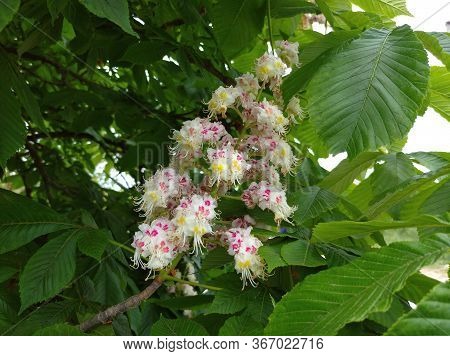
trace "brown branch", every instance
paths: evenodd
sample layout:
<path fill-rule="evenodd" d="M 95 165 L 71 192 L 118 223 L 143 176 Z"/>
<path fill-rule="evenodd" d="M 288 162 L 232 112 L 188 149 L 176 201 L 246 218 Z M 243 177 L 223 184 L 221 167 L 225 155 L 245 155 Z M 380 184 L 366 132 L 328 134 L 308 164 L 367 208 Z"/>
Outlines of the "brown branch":
<path fill-rule="evenodd" d="M 93 83 L 79 74 L 69 69 L 60 63 L 54 60 L 47 57 L 29 52 L 21 54 L 21 58 L 30 60 L 39 61 L 53 66 L 60 72 L 65 74 L 69 74 L 76 79 L 86 84 L 97 84 Z M 5 51 L 17 55 L 17 49 L 8 47 L 3 47 Z"/>
<path fill-rule="evenodd" d="M 42 160 L 38 153 L 32 144 L 28 141 L 26 141 L 25 145 L 29 152 L 30 156 L 32 159 L 35 165 L 37 170 L 41 176 L 42 178 L 44 188 L 48 199 L 51 206 L 52 204 L 53 207 L 53 197 L 51 192 L 50 187 L 52 184 L 51 180 L 46 170 L 45 165 Z"/>
<path fill-rule="evenodd" d="M 205 58 L 199 57 L 201 56 L 195 55 L 195 56 L 188 52 L 186 54 L 190 62 L 204 69 L 216 77 L 220 80 L 226 85 L 230 85 L 228 86 L 234 85 L 234 81 L 235 82 L 233 78 L 223 73 L 215 67 L 211 61 Z"/>
<path fill-rule="evenodd" d="M 38 133 L 29 135 L 29 139 L 36 142 L 36 139 L 42 139 L 50 137 L 51 138 L 64 138 L 81 139 L 85 139 L 90 140 L 96 142 L 102 146 L 106 149 L 110 149 L 105 144 L 121 148 L 122 150 L 126 150 L 126 145 L 125 141 L 121 140 L 116 140 L 104 137 L 102 137 L 102 140 L 98 140 L 94 135 L 84 132 L 57 131 L 46 133 Z"/>
<path fill-rule="evenodd" d="M 99 325 L 104 324 L 110 321 L 118 315 L 138 306 L 142 302 L 150 297 L 161 286 L 163 282 L 163 277 L 157 276 L 150 285 L 145 288 L 144 290 L 137 294 L 132 296 L 124 301 L 116 305 L 112 306 L 105 310 L 99 313 L 92 318 L 88 320 L 81 323 L 79 327 L 82 332 L 85 332 Z"/>

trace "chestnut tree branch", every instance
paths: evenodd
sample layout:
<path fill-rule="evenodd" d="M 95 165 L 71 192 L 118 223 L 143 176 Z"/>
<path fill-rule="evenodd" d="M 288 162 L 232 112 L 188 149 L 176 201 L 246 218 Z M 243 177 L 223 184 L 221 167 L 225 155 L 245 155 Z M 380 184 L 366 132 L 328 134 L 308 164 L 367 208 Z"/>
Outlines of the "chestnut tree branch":
<path fill-rule="evenodd" d="M 151 284 L 138 294 L 134 295 L 122 302 L 116 305 L 112 306 L 101 312 L 97 314 L 92 318 L 88 320 L 81 323 L 79 327 L 82 332 L 85 332 L 97 326 L 108 322 L 115 318 L 118 315 L 138 306 L 142 302 L 147 299 L 154 294 L 157 289 L 163 284 L 164 280 L 164 275 L 159 275 L 153 280 Z"/>

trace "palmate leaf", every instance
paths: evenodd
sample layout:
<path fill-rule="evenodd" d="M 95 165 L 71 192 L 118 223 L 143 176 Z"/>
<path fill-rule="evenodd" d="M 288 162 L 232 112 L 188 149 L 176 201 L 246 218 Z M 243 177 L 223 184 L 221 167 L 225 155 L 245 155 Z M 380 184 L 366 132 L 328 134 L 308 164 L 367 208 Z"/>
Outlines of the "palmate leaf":
<path fill-rule="evenodd" d="M 59 236 L 52 239 L 39 249 L 28 261 L 21 275 L 19 285 L 21 301 L 21 312 L 32 304 L 49 298 L 55 295 L 70 282 L 73 277 L 75 272 L 76 256 L 76 240 L 78 230 L 73 230 L 63 233 Z"/>
<path fill-rule="evenodd" d="M 430 96 L 430 101 L 429 105 L 444 118 L 450 121 L 450 72 L 444 67 L 431 67 L 430 86 L 429 90 Z"/>
<path fill-rule="evenodd" d="M 353 160 L 345 159 L 322 180 L 319 184 L 319 186 L 328 190 L 336 194 L 340 194 L 346 190 L 362 172 L 371 167 L 377 158 L 378 158 L 383 154 L 380 152 L 364 152 L 354 159 Z"/>
<path fill-rule="evenodd" d="M 64 217 L 52 210 L 25 197 L 6 190 L 0 189 L 0 224 L 0 253 L 4 253 L 15 249 L 28 243 L 39 236 L 52 232 L 77 227 L 77 225 L 69 222 Z"/>
<path fill-rule="evenodd" d="M 413 165 L 411 160 L 403 153 L 395 153 L 381 157 L 379 158 L 384 161 L 382 164 L 377 163 L 374 167 L 374 171 L 370 177 L 372 187 L 372 191 L 375 196 L 380 196 L 412 178 L 417 172 Z"/>
<path fill-rule="evenodd" d="M 308 108 L 310 117 L 318 132 L 328 145 L 331 153 L 347 151 L 350 157 L 354 157 L 359 153 L 393 143 L 407 134 L 416 118 L 418 110 L 426 94 L 429 72 L 426 53 L 421 43 L 407 25 L 391 30 L 371 29 L 363 33 L 360 38 L 355 40 L 347 47 L 319 69 L 309 85 L 307 92 L 309 103 Z"/>
<path fill-rule="evenodd" d="M 301 239 L 283 245 L 281 249 L 281 257 L 286 261 L 287 265 L 291 265 L 313 267 L 324 265 L 326 265 L 326 262 L 317 251 L 315 247 L 308 241 Z"/>
<path fill-rule="evenodd" d="M 450 336 L 450 282 L 438 284 L 417 305 L 416 309 L 411 311 L 399 320 L 387 331 L 386 335 L 417 335 L 440 336 Z"/>
<path fill-rule="evenodd" d="M 100 261 L 102 255 L 108 243 L 108 239 L 110 238 L 110 233 L 106 230 L 100 230 L 88 227 L 80 229 L 78 233 L 78 247 L 81 252 L 88 256 Z"/>
<path fill-rule="evenodd" d="M 291 242 L 285 242 L 265 245 L 260 248 L 259 252 L 267 264 L 269 274 L 274 268 L 281 267 L 292 265 L 297 266 L 318 267 L 316 266 L 326 265 L 326 261 L 321 256 L 315 247 L 308 241 L 303 239 L 299 239 Z"/>
<path fill-rule="evenodd" d="M 361 33 L 358 29 L 354 31 L 346 31 L 332 32 L 324 36 L 318 38 L 305 46 L 300 53 L 299 59 L 302 64 L 300 68 L 293 70 L 293 72 L 283 80 L 282 87 L 283 98 L 286 103 L 298 92 L 303 91 L 321 65 L 336 51 L 355 38 Z"/>
<path fill-rule="evenodd" d="M 265 262 L 267 266 L 267 270 L 270 274 L 275 268 L 280 267 L 287 266 L 287 262 L 282 258 L 281 253 L 281 248 L 285 245 L 282 243 L 275 244 L 267 244 L 259 248 L 258 252 Z"/>
<path fill-rule="evenodd" d="M 298 207 L 294 214 L 293 218 L 296 223 L 300 224 L 306 220 L 312 218 L 319 216 L 322 212 L 333 209 L 337 204 L 339 200 L 337 196 L 330 192 L 326 190 L 316 186 L 311 186 L 303 189 L 298 195 L 298 199 L 296 199 L 296 204 Z"/>
<path fill-rule="evenodd" d="M 265 1 L 261 0 L 218 0 L 211 8 L 210 14 L 213 26 L 214 33 L 225 55 L 231 58 L 248 46 L 256 37 L 261 31 L 264 23 L 265 5 Z"/>
<path fill-rule="evenodd" d="M 314 228 L 313 233 L 312 242 L 327 242 L 348 236 L 353 236 L 361 234 L 366 234 L 378 231 L 393 229 L 415 227 L 450 227 L 450 223 L 430 215 L 423 215 L 421 216 L 417 216 L 409 220 L 403 221 L 369 221 L 365 222 L 349 221 L 339 221 L 320 223 Z"/>
<path fill-rule="evenodd" d="M 406 0 L 352 0 L 350 1 L 360 7 L 366 11 L 385 16 L 391 18 L 401 15 L 412 16 L 409 12 L 406 7 Z"/>
<path fill-rule="evenodd" d="M 375 252 L 371 252 L 343 266 L 331 268 L 309 276 L 301 283 L 297 285 L 276 304 L 273 314 L 269 318 L 269 324 L 264 332 L 269 335 L 335 335 L 346 323 L 364 320 L 370 313 L 386 311 L 389 307 L 395 292 L 401 289 L 408 277 L 418 271 L 421 267 L 432 263 L 450 250 L 450 239 L 447 235 L 425 239 L 421 242 L 404 242 L 394 243 Z"/>
<path fill-rule="evenodd" d="M 444 168 L 434 172 L 429 172 L 412 179 L 405 184 L 403 184 L 395 189 L 394 191 L 390 192 L 380 199 L 376 201 L 372 201 L 368 208 L 363 215 L 368 219 L 374 219 L 384 212 L 416 196 L 421 192 L 434 186 L 436 179 L 446 179 L 450 172 L 449 168 L 445 167 Z"/>

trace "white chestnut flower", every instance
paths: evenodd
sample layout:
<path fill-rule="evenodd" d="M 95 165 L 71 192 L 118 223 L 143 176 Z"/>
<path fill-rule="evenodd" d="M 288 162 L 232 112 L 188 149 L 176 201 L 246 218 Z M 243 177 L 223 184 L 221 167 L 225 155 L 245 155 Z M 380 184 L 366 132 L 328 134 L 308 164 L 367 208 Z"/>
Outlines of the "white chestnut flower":
<path fill-rule="evenodd" d="M 232 87 L 224 87 L 220 86 L 219 88 L 215 90 L 209 102 L 207 103 L 209 112 L 209 118 L 215 115 L 219 115 L 225 117 L 226 112 L 229 107 L 233 106 L 236 100 L 239 96 L 241 92 L 238 88 Z"/>
<path fill-rule="evenodd" d="M 228 247 L 228 253 L 234 257 L 235 263 L 235 269 L 237 273 L 241 274 L 241 278 L 243 282 L 243 288 L 249 283 L 253 286 L 257 285 L 254 279 L 266 277 L 265 266 L 257 252 L 262 245 L 261 241 L 251 234 L 252 227 L 248 227 L 246 228 L 232 228 L 224 232 L 221 237 L 221 240 L 224 245 Z"/>
<path fill-rule="evenodd" d="M 297 66 L 299 64 L 298 53 L 298 46 L 299 46 L 298 42 L 290 43 L 292 42 L 284 41 L 276 41 L 275 44 L 275 48 L 276 52 L 283 62 L 289 67 Z"/>
<path fill-rule="evenodd" d="M 164 218 L 160 218 L 153 221 L 150 225 L 146 224 L 139 225 L 139 231 L 135 233 L 132 245 L 135 249 L 135 253 L 132 259 L 134 268 L 141 267 L 141 268 L 150 270 L 149 275 L 154 271 L 162 269 L 169 265 L 175 257 L 184 247 L 180 241 L 176 236 L 176 230 L 174 224 L 169 220 Z M 143 261 L 144 258 L 148 261 Z"/>
<path fill-rule="evenodd" d="M 290 218 L 297 208 L 289 206 L 287 202 L 285 190 L 270 184 L 269 182 L 263 181 L 258 183 L 254 182 L 245 190 L 241 196 L 241 198 L 248 208 L 253 208 L 257 205 L 261 210 L 271 210 L 274 214 L 274 219 L 278 224 L 283 220 L 291 223 Z"/>
<path fill-rule="evenodd" d="M 257 59 L 255 67 L 256 76 L 258 80 L 266 84 L 266 83 L 279 84 L 283 75 L 285 74 L 287 67 L 285 63 L 278 57 L 271 54 L 265 53 L 264 55 Z"/>
<path fill-rule="evenodd" d="M 210 148 L 207 152 L 208 158 L 210 165 L 211 176 L 210 177 L 210 184 L 212 185 L 216 183 L 239 184 L 249 166 L 245 160 L 243 154 L 235 149 L 230 145 L 223 146 L 225 147 L 214 149 Z"/>
<path fill-rule="evenodd" d="M 202 195 L 195 194 L 190 197 L 181 199 L 179 206 L 175 208 L 173 222 L 177 231 L 184 240 L 190 237 L 193 237 L 193 253 L 197 254 L 201 251 L 201 247 L 205 247 L 203 243 L 202 238 L 205 234 L 212 233 L 212 229 L 211 222 L 216 216 L 215 208 L 217 207 L 217 203 L 210 195 L 206 194 Z"/>

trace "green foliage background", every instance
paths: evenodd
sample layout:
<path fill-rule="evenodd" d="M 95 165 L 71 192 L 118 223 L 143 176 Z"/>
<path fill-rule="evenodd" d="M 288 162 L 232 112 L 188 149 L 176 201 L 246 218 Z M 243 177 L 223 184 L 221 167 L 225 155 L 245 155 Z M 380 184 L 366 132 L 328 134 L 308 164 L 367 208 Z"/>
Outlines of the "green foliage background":
<path fill-rule="evenodd" d="M 450 240 L 450 152 L 401 153 L 406 137 L 417 116 L 430 107 L 450 121 L 450 34 L 417 32 L 407 26 L 395 27 L 392 17 L 409 14 L 403 0 L 192 0 L 115 0 L 0 0 L 0 326 L 1 335 L 56 335 L 81 334 L 76 325 L 145 288 L 145 272 L 129 269 L 129 243 L 140 219 L 131 207 L 136 185 L 149 172 L 168 161 L 168 137 L 182 122 L 203 115 L 203 104 L 218 85 L 232 85 L 234 77 L 249 70 L 270 42 L 281 39 L 300 42 L 300 66 L 287 77 L 282 88 L 286 103 L 295 94 L 305 108 L 305 119 L 292 129 L 288 137 L 301 159 L 296 175 L 287 182 L 290 202 L 299 207 L 294 217 L 295 225 L 278 232 L 272 225 L 272 217 L 257 210 L 248 212 L 239 201 L 227 201 L 220 206 L 224 219 L 249 213 L 268 225 L 256 234 L 266 242 L 261 251 L 271 273 L 269 279 L 243 291 L 227 254 L 221 249 L 212 250 L 205 258 L 192 258 L 200 282 L 215 286 L 214 290 L 196 286 L 201 295 L 171 297 L 164 286 L 144 304 L 89 332 L 96 335 L 312 335 L 450 335 L 450 293 L 448 283 L 440 283 L 420 273 L 421 268 L 437 261 L 448 263 Z M 349 157 L 330 173 L 319 166 L 318 158 L 345 151 Z M 334 31 L 326 35 L 311 30 L 311 22 L 325 20 Z M 441 60 L 443 67 L 429 67 L 425 49 Z M 385 230 L 402 229 L 393 243 L 386 239 Z M 190 321 L 182 313 L 187 309 L 193 312 Z M 366 11 L 352 12 L 351 3 Z M 418 305 L 413 311 L 410 302 Z"/>

